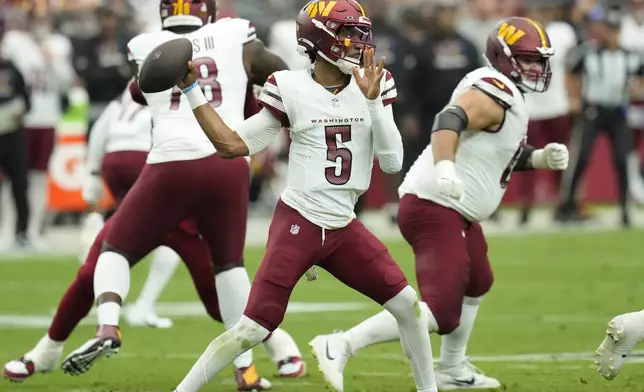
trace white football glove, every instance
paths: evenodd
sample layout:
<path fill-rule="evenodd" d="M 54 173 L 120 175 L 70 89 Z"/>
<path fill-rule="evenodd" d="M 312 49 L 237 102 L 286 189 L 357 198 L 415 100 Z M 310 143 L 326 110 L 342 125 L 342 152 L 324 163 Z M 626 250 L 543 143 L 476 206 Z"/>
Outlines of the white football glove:
<path fill-rule="evenodd" d="M 87 204 L 96 205 L 100 199 L 103 195 L 103 183 L 102 178 L 98 175 L 86 174 L 85 178 L 83 182 L 82 191 L 82 197 Z"/>
<path fill-rule="evenodd" d="M 442 160 L 435 164 L 435 169 L 437 182 L 440 193 L 447 197 L 457 200 L 462 201 L 464 194 L 464 184 L 458 177 L 455 170 L 454 162 L 447 160 Z"/>
<path fill-rule="evenodd" d="M 533 168 L 538 169 L 546 169 L 560 171 L 566 170 L 569 162 L 569 151 L 565 145 L 557 143 L 549 143 L 542 149 L 535 150 L 532 154 L 531 159 Z"/>

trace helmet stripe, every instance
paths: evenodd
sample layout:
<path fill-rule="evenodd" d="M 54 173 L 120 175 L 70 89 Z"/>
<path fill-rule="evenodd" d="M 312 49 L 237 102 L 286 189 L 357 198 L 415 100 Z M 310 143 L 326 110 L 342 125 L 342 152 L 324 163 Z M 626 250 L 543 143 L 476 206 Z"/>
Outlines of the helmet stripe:
<path fill-rule="evenodd" d="M 360 3 L 356 0 L 353 0 L 356 5 L 358 6 L 363 17 L 366 17 L 366 14 L 363 8 Z"/>
<path fill-rule="evenodd" d="M 542 46 L 544 48 L 548 47 L 548 41 L 545 34 L 543 30 L 539 25 L 538 23 L 533 20 L 529 18 L 525 18 L 528 22 L 534 26 L 538 33 L 541 40 Z"/>

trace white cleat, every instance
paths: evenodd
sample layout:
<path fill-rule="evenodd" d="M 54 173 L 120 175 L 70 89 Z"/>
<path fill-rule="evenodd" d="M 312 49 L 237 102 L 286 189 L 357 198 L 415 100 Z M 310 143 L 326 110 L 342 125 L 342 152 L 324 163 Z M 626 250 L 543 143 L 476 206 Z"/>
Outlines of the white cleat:
<path fill-rule="evenodd" d="M 136 303 L 125 307 L 124 314 L 125 320 L 128 325 L 135 327 L 146 327 L 166 329 L 173 327 L 173 322 L 170 318 L 159 317 L 154 309 L 144 304 Z"/>
<path fill-rule="evenodd" d="M 3 370 L 4 377 L 13 382 L 22 382 L 29 378 L 36 373 L 46 373 L 54 371 L 57 367 L 62 355 L 62 345 L 55 349 L 40 349 L 37 347 L 27 353 L 19 359 L 10 361 L 4 365 Z"/>
<path fill-rule="evenodd" d="M 642 312 L 634 312 L 617 316 L 609 322 L 606 332 L 606 336 L 596 351 L 596 360 L 597 370 L 602 376 L 608 380 L 612 380 L 617 377 L 623 364 L 628 357 L 633 347 L 640 342 L 643 338 L 642 328 L 643 316 Z"/>
<path fill-rule="evenodd" d="M 322 373 L 326 382 L 328 387 L 337 392 L 343 392 L 343 371 L 351 354 L 349 343 L 343 338 L 341 333 L 317 336 L 308 344 L 311 348 L 312 354 L 318 362 L 318 368 Z"/>
<path fill-rule="evenodd" d="M 277 365 L 279 373 L 279 377 L 284 378 L 300 378 L 306 374 L 306 364 L 301 357 L 290 357 L 286 359 L 278 362 Z"/>
<path fill-rule="evenodd" d="M 437 385 L 439 390 L 484 389 L 496 389 L 501 387 L 501 383 L 496 379 L 486 376 L 482 371 L 472 364 L 467 359 L 460 364 L 456 366 L 448 368 L 444 368 L 439 364 L 435 370 L 435 374 Z"/>

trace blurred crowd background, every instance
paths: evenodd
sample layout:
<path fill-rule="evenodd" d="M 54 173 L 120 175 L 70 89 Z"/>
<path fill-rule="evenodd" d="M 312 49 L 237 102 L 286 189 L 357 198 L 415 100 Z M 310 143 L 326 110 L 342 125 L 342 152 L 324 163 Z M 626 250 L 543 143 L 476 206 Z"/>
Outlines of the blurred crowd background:
<path fill-rule="evenodd" d="M 567 85 L 570 69 L 566 62 L 572 52 L 586 42 L 603 42 L 613 36 L 619 37 L 619 45 L 644 56 L 644 0 L 362 0 L 363 5 L 372 19 L 378 55 L 387 57 L 387 66 L 396 79 L 399 97 L 394 109 L 405 146 L 405 171 L 428 143 L 434 115 L 444 107 L 457 83 L 466 73 L 484 64 L 483 54 L 487 36 L 502 18 L 514 15 L 531 17 L 545 25 L 557 52 L 552 64 L 554 75 L 549 95 L 530 101 L 533 120 L 540 125 L 531 128 L 529 136 L 537 148 L 554 141 L 570 145 L 574 158 L 576 125 L 583 115 L 579 102 L 571 99 Z M 127 41 L 140 32 L 159 29 L 158 0 L 0 0 L 0 12 L 4 13 L 7 31 L 20 30 L 38 43 L 52 65 L 66 63 L 73 71 L 73 83 L 56 85 L 60 100 L 60 117 L 56 124 L 56 137 L 43 181 L 30 174 L 31 231 L 36 238 L 49 226 L 78 224 L 85 207 L 80 196 L 83 177 L 84 143 L 93 122 L 110 101 L 121 94 L 131 76 L 125 53 Z M 585 203 L 615 203 L 618 199 L 618 184 L 613 167 L 614 158 L 606 140 L 599 138 L 592 153 L 584 181 L 571 203 L 561 190 L 561 177 L 516 173 L 505 203 L 521 207 L 519 224 L 529 223 L 532 205 L 551 205 L 554 219 L 562 223 L 584 221 L 591 218 L 584 208 Z M 291 68 L 308 67 L 308 60 L 296 53 L 294 16 L 304 4 L 304 0 L 219 0 L 220 17 L 237 16 L 249 19 L 255 24 L 259 37 L 273 50 L 282 56 Z M 282 141 L 252 161 L 254 214 L 270 213 L 284 184 L 285 145 Z M 374 167 L 373 185 L 357 207 L 362 210 L 383 209 L 395 220 L 396 190 L 403 176 L 385 176 Z M 644 201 L 644 189 L 637 150 L 637 135 L 644 126 L 644 116 L 635 116 L 629 102 L 623 105 L 633 143 L 629 158 L 629 200 Z M 3 57 L 19 62 L 21 54 L 1 47 Z M 24 74 L 27 84 L 35 83 L 31 74 Z M 44 78 L 58 79 L 53 71 Z M 31 164 L 32 173 L 39 169 Z"/>

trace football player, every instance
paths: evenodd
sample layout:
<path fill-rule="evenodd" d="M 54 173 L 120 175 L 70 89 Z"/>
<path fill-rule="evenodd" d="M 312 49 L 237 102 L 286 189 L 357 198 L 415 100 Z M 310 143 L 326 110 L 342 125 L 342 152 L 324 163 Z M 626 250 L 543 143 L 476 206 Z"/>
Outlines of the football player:
<path fill-rule="evenodd" d="M 419 316 L 418 296 L 384 246 L 355 216 L 354 209 L 357 198 L 368 189 L 375 154 L 383 171 L 389 173 L 401 171 L 403 154 L 401 137 L 393 118 L 391 105 L 397 95 L 393 77 L 384 68 L 384 58 L 376 65 L 372 38 L 371 23 L 360 4 L 354 0 L 323 1 L 315 0 L 305 5 L 297 16 L 297 49 L 314 63 L 312 69 L 275 72 L 267 81 L 259 98 L 264 107 L 259 113 L 242 123 L 232 124 L 221 118 L 225 113 L 208 105 L 208 98 L 197 86 L 198 67 L 195 62 L 188 63 L 189 73 L 179 84 L 204 132 L 222 155 L 229 159 L 251 155 L 266 148 L 283 126 L 288 128 L 291 137 L 288 183 L 277 206 L 271 223 L 265 256 L 254 279 L 249 299 L 242 320 L 212 342 L 177 388 L 176 392 L 195 392 L 244 351 L 260 342 L 281 324 L 293 287 L 306 272 L 317 265 L 327 270 L 339 280 L 377 302 L 394 315 L 400 329 L 403 349 L 410 361 L 417 391 L 436 392 L 429 335 Z M 315 342 L 313 347 L 317 356 L 341 357 L 342 353 Z M 326 378 L 335 391 L 343 391 L 342 381 Z"/>
<path fill-rule="evenodd" d="M 29 162 L 29 191 L 31 208 L 30 233 L 19 234 L 14 241 L 18 248 L 38 247 L 38 239 L 46 210 L 47 196 L 46 174 L 55 143 L 55 129 L 62 115 L 62 96 L 66 95 L 76 78 L 71 61 L 71 43 L 67 37 L 54 33 L 51 28 L 51 15 L 46 2 L 27 2 L 26 16 L 29 30 L 8 30 L 0 48 L 0 54 L 14 62 L 25 78 L 31 93 L 31 108 L 25 119 L 24 128 L 27 139 Z"/>
<path fill-rule="evenodd" d="M 538 22 L 525 18 L 512 17 L 500 22 L 488 37 L 486 51 L 487 65 L 468 74 L 455 89 L 451 101 L 435 118 L 430 144 L 412 166 L 399 190 L 398 224 L 402 234 L 414 250 L 417 281 L 423 301 L 420 308 L 425 329 L 442 334 L 441 357 L 436 370 L 436 380 L 440 390 L 498 388 L 501 384 L 496 380 L 486 376 L 471 364 L 465 355 L 468 340 L 482 299 L 492 286 L 493 276 L 487 253 L 487 244 L 479 222 L 488 218 L 499 206 L 513 171 L 538 169 L 565 170 L 568 163 L 568 150 L 561 144 L 547 144 L 544 149 L 533 149 L 526 140 L 529 117 L 523 94 L 546 91 L 551 77 L 549 58 L 555 54 L 547 34 Z M 376 343 L 399 340 L 400 334 L 393 316 L 385 310 L 345 332 L 316 337 L 312 342 L 328 346 L 334 357 L 318 356 L 319 365 L 328 378 L 341 380 L 347 359 L 362 348 Z"/>
<path fill-rule="evenodd" d="M 134 82 L 131 86 L 134 99 L 149 106 L 153 116 L 152 146 L 145 166 L 135 184 L 114 215 L 94 274 L 94 290 L 97 302 L 98 324 L 97 335 L 71 354 L 66 360 L 72 363 L 90 358 L 92 362 L 117 350 L 122 345 L 118 326 L 121 306 L 128 294 L 130 281 L 129 266 L 150 252 L 167 233 L 187 217 L 195 216 L 197 229 L 209 246 L 214 264 L 222 317 L 226 327 L 231 327 L 241 318 L 250 290 L 250 283 L 243 261 L 249 194 L 249 168 L 246 159 L 225 160 L 203 133 L 193 115 L 187 99 L 178 88 L 152 94 L 142 94 Z M 284 62 L 266 49 L 256 37 L 254 26 L 248 20 L 233 18 L 216 19 L 216 0 L 161 0 L 159 9 L 164 30 L 135 36 L 128 44 L 129 59 L 138 67 L 155 46 L 181 36 L 191 40 L 193 48 L 193 60 L 198 71 L 198 83 L 210 106 L 217 108 L 231 126 L 243 122 L 248 82 L 261 85 L 272 72 L 286 68 Z M 270 385 L 267 380 L 257 377 L 250 350 L 234 360 L 236 368 L 247 382 L 245 389 L 267 389 Z M 300 375 L 304 366 L 298 356 L 294 356 L 292 374 Z M 81 366 L 79 372 L 87 370 L 88 366 Z"/>
<path fill-rule="evenodd" d="M 104 240 L 111 224 L 109 219 L 94 241 L 86 259 L 61 300 L 48 331 L 31 350 L 18 359 L 7 362 L 3 368 L 3 375 L 13 382 L 21 382 L 31 377 L 36 373 L 47 373 L 55 371 L 63 351 L 63 346 L 77 325 L 91 310 L 94 298 L 93 283 L 97 263 Z M 190 274 L 198 294 L 209 316 L 218 322 L 222 322 L 220 304 L 215 287 L 215 277 L 209 247 L 193 228 L 189 221 L 168 232 L 156 245 L 173 251 L 180 255 Z M 300 375 L 303 370 L 298 348 L 292 338 L 283 329 L 277 329 L 263 342 L 266 349 L 283 377 L 295 377 Z M 103 350 L 84 347 L 69 355 L 75 360 L 64 360 L 63 370 L 71 375 L 86 372 L 95 360 L 95 355 L 113 355 L 117 350 L 107 350 L 109 342 L 103 342 Z M 259 378 L 256 373 L 242 372 L 235 368 L 235 376 L 238 390 L 259 390 L 259 385 L 269 386 L 265 380 Z"/>
<path fill-rule="evenodd" d="M 93 211 L 85 219 L 82 238 L 86 249 L 82 257 L 83 262 L 89 250 L 103 226 L 103 217 L 97 210 L 97 205 L 103 194 L 103 181 L 104 179 L 115 201 L 115 209 L 119 206 L 135 182 L 144 166 L 151 144 L 152 115 L 147 107 L 134 102 L 128 89 L 117 99 L 111 102 L 94 124 L 89 142 L 86 163 L 86 174 L 82 191 L 83 198 Z M 162 291 L 174 273 L 179 262 L 179 256 L 168 247 L 161 247 L 155 250 L 150 266 L 150 272 L 137 301 L 128 307 L 125 315 L 127 323 L 134 326 L 148 326 L 160 328 L 168 328 L 172 326 L 172 320 L 158 317 L 154 307 Z"/>
<path fill-rule="evenodd" d="M 115 199 L 117 208 L 135 182 L 145 164 L 147 152 L 150 147 L 151 114 L 148 108 L 133 102 L 128 89 L 119 100 L 112 102 L 94 125 L 90 143 L 87 164 L 90 172 L 83 189 L 83 197 L 94 205 L 101 195 L 103 183 L 98 173 L 102 174 Z M 152 307 L 158 295 L 172 275 L 180 254 L 189 271 L 198 294 L 208 313 L 214 320 L 222 322 L 220 304 L 215 287 L 215 278 L 209 247 L 198 235 L 192 220 L 187 220 L 170 232 L 157 244 L 148 278 L 137 304 L 126 315 L 127 322 L 158 327 L 170 326 L 171 320 L 157 317 Z M 63 296 L 48 332 L 32 349 L 19 359 L 7 362 L 3 369 L 4 376 L 13 381 L 23 381 L 35 374 L 54 371 L 62 355 L 63 345 L 79 322 L 90 312 L 94 296 L 93 285 L 94 272 L 103 242 L 110 225 L 109 220 L 103 227 L 101 217 L 101 226 L 93 237 L 83 264 L 74 281 Z M 279 328 L 263 343 L 282 377 L 296 377 L 303 374 L 304 366 L 297 346 L 289 334 Z M 94 354 L 103 352 L 83 347 L 70 355 L 74 360 L 66 360 L 62 368 L 68 373 L 77 374 L 86 371 L 95 359 Z M 252 380 L 255 373 L 236 370 L 235 374 L 238 390 L 258 389 L 257 382 L 267 387 L 266 381 Z M 250 110 L 255 96 L 249 93 L 246 108 Z M 151 296 L 150 304 L 140 302 Z"/>

